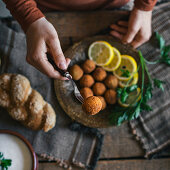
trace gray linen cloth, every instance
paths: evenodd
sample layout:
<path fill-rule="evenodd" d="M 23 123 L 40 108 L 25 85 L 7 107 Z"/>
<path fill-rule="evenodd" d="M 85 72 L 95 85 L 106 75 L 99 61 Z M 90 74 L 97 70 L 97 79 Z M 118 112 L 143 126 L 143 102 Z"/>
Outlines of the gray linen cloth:
<path fill-rule="evenodd" d="M 14 120 L 10 117 L 5 109 L 0 108 L 0 129 L 9 129 L 18 132 L 28 139 L 33 146 L 36 153 L 44 158 L 51 160 L 57 161 L 59 165 L 66 167 L 64 168 L 71 167 L 72 164 L 83 167 L 88 167 L 92 170 L 94 168 L 96 163 L 99 156 L 100 150 L 102 143 L 102 135 L 97 131 L 90 131 L 86 130 L 86 133 L 82 133 L 79 131 L 73 131 L 68 128 L 71 120 L 64 112 L 60 106 L 57 100 L 54 90 L 53 84 L 53 80 L 44 75 L 30 65 L 26 63 L 25 59 L 26 53 L 26 46 L 25 35 L 21 32 L 19 27 L 16 22 L 6 22 L 10 23 L 13 29 L 12 29 L 5 24 L 0 21 L 0 56 L 2 60 L 1 73 L 6 72 L 13 73 L 17 73 L 21 74 L 25 76 L 30 80 L 32 88 L 37 89 L 47 102 L 48 102 L 52 105 L 55 111 L 57 116 L 56 121 L 56 126 L 51 130 L 47 133 L 40 131 L 33 131 L 28 129 L 23 126 L 18 122 Z"/>
<path fill-rule="evenodd" d="M 165 91 L 163 92 L 157 89 L 154 90 L 153 97 L 149 103 L 154 110 L 150 112 L 144 112 L 140 115 L 138 119 L 130 122 L 132 128 L 132 132 L 136 135 L 136 139 L 140 140 L 145 151 L 145 157 L 151 156 L 155 153 L 166 147 L 170 142 L 170 67 L 164 64 L 158 64 L 156 65 L 149 65 L 148 67 L 150 72 L 153 77 L 157 78 L 166 82 L 165 86 L 164 84 Z M 166 42 L 166 45 L 170 45 L 170 3 L 165 3 L 155 8 L 153 15 L 153 23 L 152 21 L 153 30 L 158 32 L 162 35 Z M 156 56 L 159 56 L 159 50 L 155 47 L 159 47 L 155 42 L 154 36 L 149 42 L 139 48 L 143 54 L 148 60 L 152 60 L 156 59 Z"/>

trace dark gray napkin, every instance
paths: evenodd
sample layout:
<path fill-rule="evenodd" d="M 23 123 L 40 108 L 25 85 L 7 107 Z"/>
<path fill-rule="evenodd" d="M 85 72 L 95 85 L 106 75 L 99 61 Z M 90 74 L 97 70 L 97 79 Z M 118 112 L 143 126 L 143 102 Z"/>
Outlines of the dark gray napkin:
<path fill-rule="evenodd" d="M 83 167 L 87 167 L 93 169 L 98 159 L 102 143 L 103 136 L 97 131 L 92 131 L 89 128 L 87 133 L 82 133 L 76 130 L 81 128 L 78 124 L 76 126 L 72 127 L 74 131 L 73 131 L 68 128 L 71 120 L 64 112 L 60 106 L 57 100 L 54 90 L 53 84 L 53 80 L 44 75 L 30 65 L 26 63 L 25 59 L 26 53 L 26 46 L 25 35 L 21 32 L 19 27 L 17 23 L 9 20 L 5 23 L 3 19 L 3 22 L 0 22 L 0 56 L 2 60 L 1 72 L 17 73 L 21 74 L 25 76 L 30 80 L 32 88 L 33 88 L 40 92 L 43 97 L 47 101 L 52 105 L 55 110 L 57 117 L 56 122 L 56 126 L 52 130 L 47 133 L 40 131 L 33 131 L 26 128 L 16 121 L 11 118 L 8 114 L 7 111 L 0 107 L 0 129 L 9 129 L 18 132 L 28 139 L 33 146 L 36 153 L 44 158 L 57 161 L 61 166 L 68 167 L 75 165 Z M 13 29 L 11 29 L 8 25 L 12 26 Z M 81 127 L 83 129 L 86 127 Z"/>
<path fill-rule="evenodd" d="M 134 134 L 136 134 L 136 138 L 141 142 L 145 151 L 145 156 L 147 157 L 159 151 L 165 147 L 170 143 L 170 106 L 170 67 L 164 64 L 158 64 L 153 66 L 151 65 L 148 66 L 152 76 L 166 82 L 164 86 L 166 92 L 163 92 L 157 89 L 154 92 L 153 97 L 149 103 L 154 110 L 150 112 L 144 112 L 140 115 L 138 119 L 130 122 Z M 166 42 L 166 45 L 170 45 L 170 3 L 167 3 L 157 7 L 156 8 L 153 13 L 153 20 L 152 25 L 154 31 L 158 31 L 164 38 Z M 159 52 L 158 48 L 158 44 L 154 43 L 157 41 L 153 38 L 149 42 L 144 45 L 140 47 L 140 49 L 145 57 L 149 60 L 153 60 L 157 56 L 159 56 Z"/>

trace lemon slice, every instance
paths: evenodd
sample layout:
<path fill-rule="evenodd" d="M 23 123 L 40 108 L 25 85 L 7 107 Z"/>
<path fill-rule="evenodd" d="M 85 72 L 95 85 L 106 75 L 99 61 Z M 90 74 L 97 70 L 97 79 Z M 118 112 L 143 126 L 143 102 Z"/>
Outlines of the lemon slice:
<path fill-rule="evenodd" d="M 122 88 L 131 86 L 137 84 L 138 80 L 138 73 L 135 73 L 133 77 L 130 81 L 128 85 L 127 86 L 128 81 L 120 80 L 119 82 L 119 86 Z"/>
<path fill-rule="evenodd" d="M 102 66 L 109 64 L 111 60 L 112 60 L 114 56 L 114 51 L 113 53 L 112 47 L 108 42 L 104 41 L 97 41 L 93 43 L 92 43 L 89 48 L 88 51 L 89 60 L 90 59 L 92 60 L 97 64 L 95 65 Z"/>
<path fill-rule="evenodd" d="M 112 50 L 113 48 L 114 55 L 113 59 L 111 61 L 108 65 L 103 66 L 103 68 L 107 71 L 114 71 L 115 70 L 120 66 L 121 62 L 121 55 L 119 51 L 115 48 L 113 46 Z"/>
<path fill-rule="evenodd" d="M 121 55 L 121 63 L 118 69 L 113 72 L 116 77 L 120 80 L 124 80 L 126 81 L 130 79 L 137 70 L 137 64 L 134 58 L 130 56 L 126 55 Z M 123 71 L 128 72 L 129 74 L 129 76 L 127 77 L 123 75 Z"/>
<path fill-rule="evenodd" d="M 123 107 L 127 107 L 133 103 L 134 101 L 135 103 L 135 99 L 137 99 L 136 102 L 140 100 L 141 96 L 142 95 L 139 95 L 141 90 L 139 89 L 141 88 L 137 88 L 137 89 L 131 92 L 126 100 L 126 102 L 124 103 L 121 102 L 120 99 L 118 101 L 119 105 Z"/>

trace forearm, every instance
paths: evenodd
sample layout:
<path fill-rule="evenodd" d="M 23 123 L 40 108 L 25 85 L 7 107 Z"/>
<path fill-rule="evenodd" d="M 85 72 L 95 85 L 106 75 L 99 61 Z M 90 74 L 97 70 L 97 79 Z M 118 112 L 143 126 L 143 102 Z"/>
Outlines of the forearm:
<path fill-rule="evenodd" d="M 38 19 L 44 17 L 44 16 L 41 11 L 37 8 L 36 2 L 33 0 L 2 0 L 5 2 L 6 6 L 9 10 L 13 16 L 19 23 L 24 31 L 25 33 L 30 25 L 31 24 Z"/>
<path fill-rule="evenodd" d="M 135 2 L 135 7 L 138 9 L 145 11 L 151 11 L 155 5 L 157 1 L 158 0 L 135 0 L 134 4 Z"/>

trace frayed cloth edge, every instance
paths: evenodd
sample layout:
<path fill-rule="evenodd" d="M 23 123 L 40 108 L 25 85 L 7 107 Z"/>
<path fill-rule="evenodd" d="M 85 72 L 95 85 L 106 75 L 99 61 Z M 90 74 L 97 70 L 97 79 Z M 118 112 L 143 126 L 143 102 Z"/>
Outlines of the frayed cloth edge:
<path fill-rule="evenodd" d="M 148 151 L 145 147 L 144 141 L 143 141 L 141 133 L 136 129 L 135 128 L 135 127 L 131 121 L 130 123 L 129 123 L 132 130 L 132 134 L 134 135 L 136 140 L 141 143 L 142 147 L 142 148 L 145 152 L 145 153 L 144 157 L 148 159 L 150 156 L 160 151 L 166 147 L 170 144 L 170 140 L 169 140 L 165 142 L 159 146 L 155 148 L 150 151 Z"/>
<path fill-rule="evenodd" d="M 73 165 L 81 168 L 85 168 L 85 165 L 80 162 L 70 162 L 66 160 L 64 160 L 51 156 L 48 155 L 44 153 L 42 154 L 38 154 L 39 157 L 40 155 L 40 157 L 49 161 L 55 161 L 57 165 L 63 168 L 70 170 L 72 170 L 73 166 L 72 168 Z"/>

